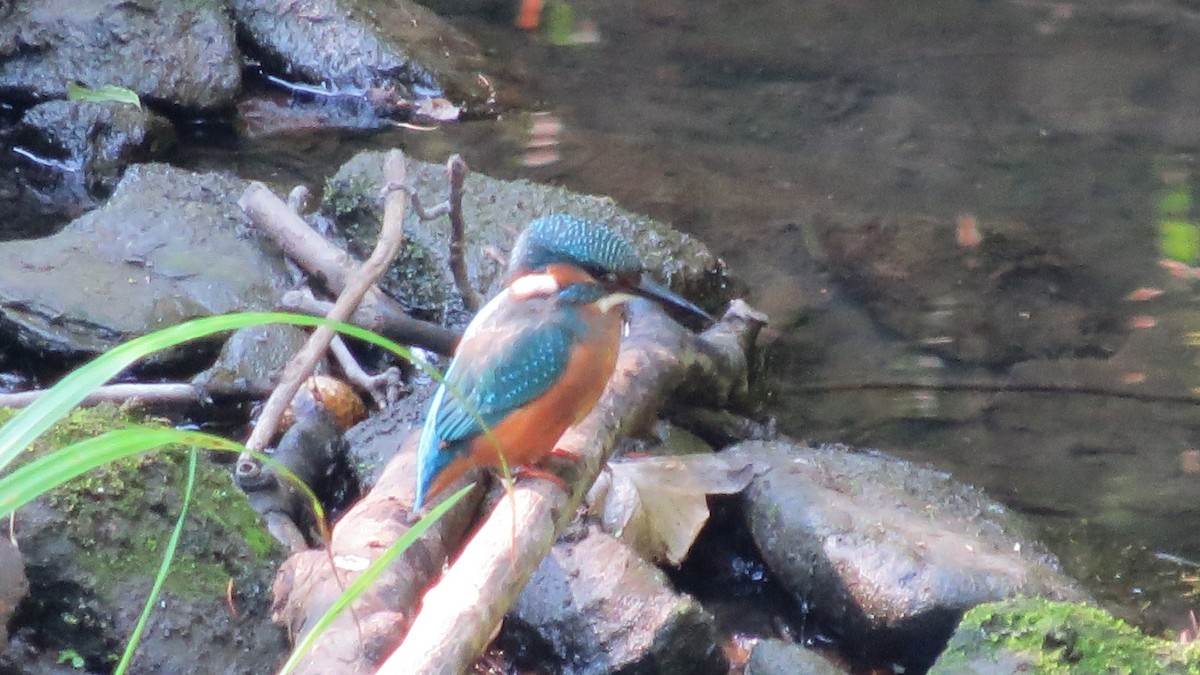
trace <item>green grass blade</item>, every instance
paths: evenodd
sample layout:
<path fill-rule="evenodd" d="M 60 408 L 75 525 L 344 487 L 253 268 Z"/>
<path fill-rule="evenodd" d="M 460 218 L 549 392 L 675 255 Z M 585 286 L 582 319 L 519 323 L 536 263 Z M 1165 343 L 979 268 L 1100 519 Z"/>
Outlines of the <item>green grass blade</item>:
<path fill-rule="evenodd" d="M 277 312 L 248 312 L 201 318 L 166 328 L 119 345 L 70 373 L 31 405 L 21 411 L 0 429 L 0 471 L 4 470 L 28 445 L 85 398 L 92 391 L 110 380 L 135 362 L 154 352 L 222 332 L 252 326 L 275 323 L 309 326 L 327 325 L 343 333 L 385 348 L 426 370 L 432 369 L 423 360 L 415 359 L 408 349 L 388 339 L 361 328 L 343 323 L 331 322 L 319 317 Z"/>
<path fill-rule="evenodd" d="M 474 488 L 474 483 L 463 488 L 439 504 L 417 522 L 394 543 L 359 576 L 345 590 L 314 624 L 294 650 L 277 675 L 289 675 L 300 663 L 302 658 L 307 654 L 321 634 L 331 625 L 335 618 L 366 590 L 391 563 L 414 543 L 421 535 Z"/>
<path fill-rule="evenodd" d="M 136 427 L 111 431 L 93 438 L 86 439 L 46 455 L 18 469 L 0 480 L 0 517 L 6 516 L 55 487 L 98 467 L 122 458 L 142 453 L 173 442 L 176 438 L 172 429 Z"/>
<path fill-rule="evenodd" d="M 45 493 L 104 464 L 169 445 L 191 446 L 237 454 L 247 451 L 245 446 L 240 443 L 202 432 L 181 430 L 163 427 L 135 426 L 111 431 L 96 437 L 83 440 L 50 453 L 0 478 L 0 519 Z M 304 493 L 319 520 L 324 520 L 324 513 L 315 494 L 299 477 L 272 457 L 259 453 L 251 453 L 257 458 Z"/>
<path fill-rule="evenodd" d="M 122 657 L 115 670 L 115 675 L 122 675 L 126 672 L 146 627 L 148 620 L 169 572 L 179 542 L 194 490 L 197 467 L 197 450 L 193 447 L 189 451 L 188 474 L 180 512 L 173 531 L 170 537 L 160 566 L 137 623 L 125 647 Z"/>

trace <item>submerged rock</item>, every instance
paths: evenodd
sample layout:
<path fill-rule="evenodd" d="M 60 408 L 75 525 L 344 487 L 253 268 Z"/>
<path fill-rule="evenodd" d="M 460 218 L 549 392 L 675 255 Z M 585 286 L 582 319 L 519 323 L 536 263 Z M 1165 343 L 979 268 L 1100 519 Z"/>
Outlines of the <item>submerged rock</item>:
<path fill-rule="evenodd" d="M 777 579 L 815 619 L 844 641 L 847 650 L 871 661 L 893 661 L 907 668 L 926 668 L 939 653 L 962 614 L 975 605 L 1018 595 L 1034 595 L 1074 601 L 1086 600 L 1087 595 L 1059 570 L 1057 560 L 1029 537 L 1022 523 L 1003 506 L 986 498 L 980 491 L 952 480 L 950 475 L 879 454 L 858 453 L 842 447 L 806 447 L 784 443 L 749 442 L 725 450 L 773 467 L 753 481 L 743 496 L 754 540 Z"/>
<path fill-rule="evenodd" d="M 288 278 L 283 255 L 277 248 L 258 237 L 236 203 L 246 183 L 223 174 L 196 174 L 160 164 L 131 166 L 108 203 L 76 220 L 54 236 L 41 239 L 0 243 L 0 331 L 31 350 L 78 356 L 98 353 L 128 339 L 193 318 L 234 311 L 270 309 Z"/>
<path fill-rule="evenodd" d="M 557 543 L 534 574 L 508 614 L 515 631 L 547 647 L 557 661 L 554 671 L 572 675 L 598 675 L 609 673 L 680 675 L 725 674 L 729 666 L 718 644 L 714 620 L 692 597 L 674 592 L 664 574 L 611 536 L 592 530 L 582 540 Z"/>
<path fill-rule="evenodd" d="M 191 110 L 208 111 L 230 106 L 241 85 L 241 64 L 233 29 L 221 0 L 197 0 L 179 3 L 107 0 L 81 3 L 74 0 L 45 0 L 10 4 L 0 24 L 0 93 L 12 98 L 36 101 L 65 97 L 67 82 L 79 82 L 91 87 L 115 85 L 131 89 L 145 99 Z"/>
<path fill-rule="evenodd" d="M 1180 644 L 1146 636 L 1123 622 L 1094 607 L 1029 598 L 1020 598 L 977 606 L 966 614 L 951 638 L 946 650 L 929 671 L 929 675 L 1016 675 L 1024 673 L 1154 673 L 1158 675 L 1180 675 L 1196 673 L 1200 658 L 1200 643 Z"/>
<path fill-rule="evenodd" d="M 25 199 L 54 205 L 64 215 L 74 210 L 76 214 L 90 209 L 109 196 L 129 164 L 152 159 L 170 148 L 175 138 L 174 129 L 166 119 L 144 108 L 125 103 L 56 100 L 36 105 L 26 111 L 14 135 L 15 141 L 13 151 L 22 150 L 22 170 L 10 173 L 16 189 L 25 194 Z M 42 235 L 48 232 L 32 232 L 25 235 Z"/>
<path fill-rule="evenodd" d="M 387 112 L 438 119 L 457 119 L 438 116 L 451 111 L 422 107 L 421 102 L 442 98 L 476 112 L 485 112 L 492 104 L 488 78 L 484 77 L 485 60 L 480 47 L 428 9 L 406 0 L 302 0 L 283 4 L 258 0 L 235 0 L 230 4 L 236 21 L 268 69 L 290 80 L 319 86 L 328 100 L 355 101 Z"/>
<path fill-rule="evenodd" d="M 1004 222 L 979 224 L 966 215 L 957 229 L 953 223 L 911 218 L 903 222 L 870 219 L 863 223 L 843 224 L 827 218 L 816 226 L 823 264 L 883 324 L 925 349 L 968 363 L 1001 367 L 1027 359 L 1057 356 L 1093 356 L 1110 353 L 1121 341 L 1123 330 L 1114 309 L 1116 298 L 1102 281 L 1103 273 L 1089 268 L 1044 233 L 1019 224 Z"/>

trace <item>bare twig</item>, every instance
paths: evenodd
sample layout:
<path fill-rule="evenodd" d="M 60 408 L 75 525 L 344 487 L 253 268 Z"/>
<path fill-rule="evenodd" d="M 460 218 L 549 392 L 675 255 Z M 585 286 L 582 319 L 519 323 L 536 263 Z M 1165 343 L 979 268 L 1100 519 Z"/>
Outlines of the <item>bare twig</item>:
<path fill-rule="evenodd" d="M 396 367 L 389 367 L 383 372 L 376 375 L 370 375 L 363 369 L 340 336 L 335 335 L 330 346 L 333 355 L 347 379 L 369 393 L 372 397 L 378 408 L 383 408 L 388 403 L 398 399 L 402 386 L 400 370 Z"/>
<path fill-rule="evenodd" d="M 463 672 L 483 647 L 562 529 L 570 520 L 619 438 L 651 419 L 669 392 L 687 378 L 706 377 L 714 391 L 735 392 L 745 380 L 742 340 L 727 340 L 721 325 L 731 319 L 728 313 L 719 325 L 698 337 L 679 327 L 657 310 L 632 302 L 630 336 L 623 342 L 615 373 L 597 408 L 560 440 L 558 446 L 580 456 L 580 474 L 568 496 L 545 480 L 518 484 L 511 499 L 502 499 L 435 586 L 429 590 L 405 640 L 377 672 L 383 675 Z M 744 329 L 757 331 L 757 327 L 744 322 Z"/>
<path fill-rule="evenodd" d="M 296 185 L 289 193 L 287 199 L 287 203 L 290 209 L 297 214 L 301 214 L 306 206 L 308 200 L 310 196 L 310 192 L 307 186 L 303 185 Z"/>
<path fill-rule="evenodd" d="M 422 220 L 430 220 L 443 216 L 448 216 L 450 227 L 449 264 L 455 284 L 458 289 L 465 308 L 470 312 L 476 312 L 484 303 L 484 299 L 471 285 L 465 259 L 465 229 L 462 204 L 466 176 L 469 170 L 461 155 L 455 154 L 448 158 L 446 167 L 449 180 L 449 193 L 447 200 L 425 209 L 415 193 L 411 197 L 414 209 Z"/>
<path fill-rule="evenodd" d="M 326 318 L 335 321 L 345 321 L 386 270 L 399 252 L 403 236 L 403 218 L 407 202 L 404 191 L 398 187 L 405 181 L 405 168 L 403 155 L 396 149 L 386 155 L 384 162 L 384 177 L 386 189 L 384 216 L 379 239 L 372 253 L 356 272 L 347 276 L 345 286 Z M 316 363 L 324 354 L 336 332 L 325 326 L 320 326 L 314 331 L 305 345 L 284 370 L 280 383 L 268 399 L 246 444 L 249 450 L 262 450 L 275 438 L 280 417 L 295 395 L 304 379 L 310 375 Z M 237 471 L 239 475 L 255 475 L 262 470 L 258 461 L 247 453 L 238 460 Z M 256 188 L 254 184 L 246 192 Z"/>
<path fill-rule="evenodd" d="M 202 400 L 204 394 L 199 388 L 187 383 L 155 383 L 141 384 L 134 383 L 107 385 L 97 388 L 79 404 L 85 406 L 95 405 L 104 402 L 122 403 L 133 400 L 157 404 L 161 403 L 176 404 L 194 403 Z M 30 405 L 46 391 L 41 389 L 23 392 L 0 394 L 0 407 L 20 408 Z"/>
<path fill-rule="evenodd" d="M 463 193 L 468 167 L 460 155 L 454 153 L 447 161 L 447 169 L 449 176 L 450 191 L 448 200 L 450 207 L 448 215 L 451 227 L 451 240 L 449 248 L 450 266 L 455 283 L 462 297 L 465 308 L 472 313 L 478 311 L 484 303 L 483 299 L 471 285 L 464 258 L 465 240 L 465 230 L 462 205 Z"/>
<path fill-rule="evenodd" d="M 321 279 L 330 291 L 340 293 L 346 286 L 348 277 L 357 265 L 347 253 L 327 241 L 264 185 L 252 182 L 238 203 L 258 226 L 283 249 L 284 253 L 311 274 Z M 399 343 L 416 345 L 443 354 L 451 354 L 458 338 L 457 334 L 439 325 L 415 319 L 407 315 L 397 303 L 376 288 L 372 288 L 366 294 L 359 309 L 354 315 L 356 324 L 383 334 Z"/>

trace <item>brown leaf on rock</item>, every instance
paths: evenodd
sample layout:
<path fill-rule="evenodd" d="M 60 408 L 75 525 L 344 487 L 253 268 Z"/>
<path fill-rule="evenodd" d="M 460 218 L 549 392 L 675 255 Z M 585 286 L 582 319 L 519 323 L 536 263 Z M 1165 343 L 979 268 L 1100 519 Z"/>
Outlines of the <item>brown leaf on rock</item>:
<path fill-rule="evenodd" d="M 616 536 L 649 561 L 680 565 L 709 515 L 706 498 L 710 494 L 734 494 L 744 489 L 756 475 L 766 469 L 745 458 L 730 458 L 710 453 L 667 457 L 657 457 L 610 463 L 608 471 L 601 475 L 588 496 L 589 510 L 600 518 L 606 530 Z"/>

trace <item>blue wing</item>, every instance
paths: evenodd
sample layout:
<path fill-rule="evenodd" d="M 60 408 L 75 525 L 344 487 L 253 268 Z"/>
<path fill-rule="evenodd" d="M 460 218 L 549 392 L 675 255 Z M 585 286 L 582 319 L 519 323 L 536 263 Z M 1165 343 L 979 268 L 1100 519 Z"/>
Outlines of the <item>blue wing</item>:
<path fill-rule="evenodd" d="M 467 452 L 466 442 L 484 432 L 480 421 L 492 428 L 511 413 L 543 394 L 560 378 L 567 368 L 572 340 L 580 328 L 577 316 L 572 312 L 544 312 L 544 301 L 511 301 L 501 295 L 484 308 L 468 328 L 454 358 L 434 396 L 418 443 L 418 485 L 415 506 L 420 509 L 429 488 L 444 469 Z"/>

